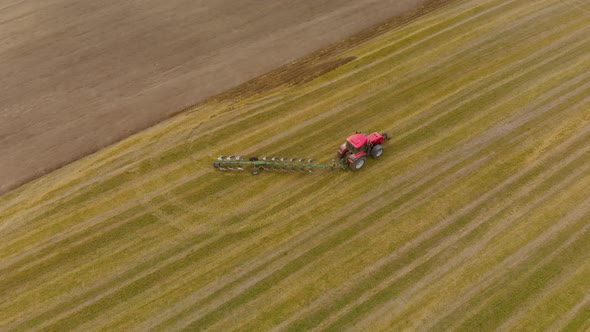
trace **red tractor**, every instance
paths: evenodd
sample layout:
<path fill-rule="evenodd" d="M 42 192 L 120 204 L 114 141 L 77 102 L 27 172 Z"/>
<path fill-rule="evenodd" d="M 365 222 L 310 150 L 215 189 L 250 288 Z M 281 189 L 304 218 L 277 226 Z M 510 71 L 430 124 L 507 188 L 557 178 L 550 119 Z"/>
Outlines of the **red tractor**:
<path fill-rule="evenodd" d="M 390 138 L 388 134 L 375 132 L 369 135 L 359 132 L 347 138 L 347 139 L 338 149 L 337 155 L 341 164 L 346 165 L 353 171 L 358 171 L 363 167 L 366 161 L 367 155 L 371 155 L 372 158 L 379 158 L 383 153 L 383 146 L 384 140 L 389 140 Z"/>
<path fill-rule="evenodd" d="M 363 167 L 366 161 L 367 155 L 371 155 L 374 158 L 379 158 L 383 153 L 383 142 L 390 139 L 388 134 L 375 132 L 369 135 L 359 132 L 347 138 L 346 142 L 341 145 L 338 150 L 338 161 L 334 160 L 330 163 L 315 163 L 314 159 L 304 158 L 284 158 L 265 156 L 260 159 L 254 156 L 247 159 L 239 155 L 224 155 L 219 157 L 212 165 L 219 170 L 243 170 L 250 168 L 252 174 L 257 175 L 263 170 L 270 170 L 288 172 L 296 172 L 313 173 L 315 169 L 328 169 L 332 170 L 349 168 L 353 171 L 357 171 Z"/>

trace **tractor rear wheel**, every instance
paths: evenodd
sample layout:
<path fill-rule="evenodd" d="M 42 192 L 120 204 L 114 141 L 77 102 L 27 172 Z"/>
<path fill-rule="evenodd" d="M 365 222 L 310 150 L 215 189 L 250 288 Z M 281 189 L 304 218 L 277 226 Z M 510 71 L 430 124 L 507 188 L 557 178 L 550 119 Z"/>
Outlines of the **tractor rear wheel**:
<path fill-rule="evenodd" d="M 349 168 L 353 171 L 357 171 L 361 169 L 364 165 L 366 161 L 366 156 L 365 158 L 364 156 L 359 158 L 353 162 L 349 164 Z"/>
<path fill-rule="evenodd" d="M 371 150 L 371 156 L 375 159 L 380 157 L 383 153 L 383 146 L 380 144 L 376 144 Z"/>

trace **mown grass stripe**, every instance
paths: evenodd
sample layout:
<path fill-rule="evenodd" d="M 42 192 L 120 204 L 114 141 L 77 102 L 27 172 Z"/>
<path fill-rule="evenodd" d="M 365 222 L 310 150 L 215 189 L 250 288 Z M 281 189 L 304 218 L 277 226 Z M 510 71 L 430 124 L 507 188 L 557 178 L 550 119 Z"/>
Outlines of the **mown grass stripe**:
<path fill-rule="evenodd" d="M 458 239 L 453 241 L 453 248 L 441 248 L 447 251 L 454 251 L 454 247 L 462 248 L 457 254 L 447 255 L 453 258 L 444 265 L 446 271 L 438 269 L 437 275 L 428 277 L 436 281 L 444 277 L 444 273 L 451 273 L 449 262 L 455 266 L 462 264 L 461 257 L 465 252 L 470 258 L 473 252 L 480 252 L 483 246 L 487 246 L 492 241 L 503 234 L 515 231 L 527 214 L 533 210 L 541 208 L 544 203 L 559 194 L 559 190 L 570 187 L 575 184 L 581 172 L 588 170 L 579 168 L 579 158 L 567 165 L 535 187 L 518 194 L 511 199 L 509 203 L 504 203 L 502 208 L 494 209 L 487 213 L 485 218 L 473 218 L 469 226 L 462 231 L 463 235 Z M 406 310 L 394 315 L 388 315 L 399 318 L 410 313 Z M 414 298 L 418 298 L 416 286 L 405 292 L 412 292 Z M 487 276 L 486 281 L 493 280 L 492 276 Z M 544 192 L 543 196 L 537 196 L 539 191 Z M 518 205 L 525 205 L 522 209 L 516 207 Z M 391 304 L 385 304 L 382 311 Z M 467 298 L 468 294 L 464 294 L 463 299 Z M 402 327 L 398 328 L 408 328 L 408 326 Z"/>
<path fill-rule="evenodd" d="M 92 288 L 75 297 L 69 299 L 43 312 L 36 316 L 30 317 L 16 326 L 19 329 L 26 330 L 32 328 L 57 317 L 64 313 L 72 311 L 84 304 L 89 299 L 95 298 L 117 287 L 128 280 L 132 280 L 136 276 L 140 275 L 156 266 L 160 262 L 199 245 L 212 238 L 212 234 L 195 234 L 195 235 L 175 243 L 175 245 L 151 258 L 130 268 L 122 274 L 102 284 Z"/>
<path fill-rule="evenodd" d="M 367 107 L 362 105 L 361 100 L 349 106 L 341 111 L 341 113 L 347 113 L 346 117 L 341 116 L 341 114 L 335 114 L 329 119 L 330 127 L 326 128 L 325 124 L 319 122 L 312 126 L 314 134 L 313 135 L 318 137 L 334 131 L 340 128 L 347 127 L 351 123 L 357 123 L 370 122 L 367 118 L 367 113 L 371 113 L 371 109 L 365 110 Z M 381 103 L 385 105 L 403 102 L 404 98 L 404 93 L 424 89 L 419 89 L 414 86 L 410 85 L 410 87 L 392 93 L 386 90 L 372 97 L 372 102 L 380 99 L 384 99 Z M 499 91 L 506 91 L 507 95 L 512 91 L 505 86 L 496 86 L 495 90 L 489 91 L 485 94 L 479 96 L 479 99 L 472 99 L 469 104 L 465 104 L 461 107 L 464 111 L 473 110 L 475 105 L 478 106 L 474 109 L 482 109 L 481 101 L 488 99 Z M 394 122 L 394 120 L 388 121 L 389 118 L 394 119 L 398 117 L 397 113 L 387 116 L 386 112 L 381 111 L 377 113 L 376 117 L 385 124 Z M 282 151 L 287 153 L 299 146 L 288 142 L 290 137 L 285 139 L 279 144 L 286 147 Z M 520 81 L 515 81 L 511 84 L 515 86 L 522 86 L 522 82 L 528 78 L 520 76 Z M 565 54 L 569 53 L 564 50 L 552 55 L 552 59 L 558 59 L 560 54 Z M 540 71 L 536 59 L 530 59 L 528 63 L 535 64 L 534 68 Z M 440 114 L 446 114 L 451 110 L 445 110 L 446 107 L 436 107 L 444 112 Z M 555 67 L 555 63 L 547 64 L 545 60 L 546 67 L 542 68 Z M 425 124 L 419 125 L 417 123 L 412 126 L 415 128 L 421 128 Z M 578 50 L 584 50 L 585 46 L 581 45 Z M 308 124 L 305 128 L 306 133 L 310 127 Z M 397 138 L 393 144 L 400 142 Z M 505 80 L 501 76 L 497 80 Z M 404 138 L 406 134 L 398 138 Z M 299 133 L 303 134 L 304 129 Z M 428 80 L 426 84 L 430 84 Z"/>
<path fill-rule="evenodd" d="M 104 280 L 89 274 L 94 263 L 86 261 L 51 282 L 22 293 L 2 305 L 23 305 L 38 290 L 40 299 L 17 318 L 18 307 L 0 319 L 19 329 L 55 328 L 72 318 L 71 328 L 117 330 L 182 327 L 259 330 L 288 327 L 309 317 L 318 317 L 312 328 L 346 327 L 338 324 L 347 317 L 364 329 L 375 319 L 377 327 L 427 328 L 428 308 L 441 308 L 433 284 L 453 283 L 466 299 L 447 294 L 459 304 L 448 303 L 442 311 L 451 327 L 472 322 L 452 314 L 457 310 L 470 308 L 472 317 L 520 317 L 507 300 L 514 292 L 524 305 L 550 290 L 547 282 L 530 294 L 514 289 L 496 292 L 510 275 L 515 285 L 546 277 L 545 261 L 530 270 L 514 270 L 509 276 L 502 269 L 517 263 L 530 264 L 540 253 L 538 235 L 552 223 L 561 223 L 560 215 L 578 207 L 583 189 L 573 178 L 586 172 L 584 155 L 588 134 L 584 110 L 588 105 L 588 22 L 583 14 L 556 0 L 535 1 L 463 1 L 433 15 L 345 52 L 358 59 L 305 85 L 281 88 L 243 102 L 227 101 L 205 105 L 170 128 L 162 127 L 125 145 L 101 154 L 82 176 L 94 177 L 80 181 L 64 172 L 48 178 L 41 188 L 19 192 L 31 196 L 30 204 L 15 203 L 8 212 L 19 218 L 1 229 L 8 240 L 0 248 L 11 260 L 0 263 L 1 267 L 21 266 L 10 273 L 38 267 L 58 256 L 60 241 L 70 251 L 132 221 L 134 217 L 150 214 L 159 219 L 145 234 L 151 242 L 160 236 L 161 242 L 147 250 L 124 235 L 102 247 L 95 263 L 110 262 L 120 275 Z M 208 171 L 217 152 L 264 151 L 320 156 L 332 153 L 331 137 L 344 137 L 351 127 L 397 130 L 385 156 L 357 174 L 346 173 L 300 176 L 229 174 Z M 204 255 L 196 262 L 183 260 L 192 249 L 201 250 L 224 236 L 250 229 L 259 229 L 219 251 L 218 260 Z M 555 306 L 568 314 L 558 327 L 588 324 L 577 321 L 587 302 L 558 296 Z M 54 281 L 66 283 L 85 277 L 87 284 L 58 298 L 50 288 Z M 563 234 L 588 235 L 575 231 L 582 221 L 570 221 L 544 236 L 553 241 Z M 136 169 L 136 176 L 125 184 L 101 191 L 107 180 Z M 55 275 L 56 266 L 39 270 L 40 276 L 25 282 L 41 282 Z M 42 198 L 44 188 L 58 188 L 56 180 L 64 185 L 50 203 Z M 206 144 L 226 123 L 236 131 L 221 131 L 222 139 Z M 53 209 L 52 224 L 42 224 L 38 217 Z M 193 138 L 184 137 L 197 122 L 204 123 Z M 479 287 L 489 287 L 488 299 L 477 300 Z M 477 266 L 489 280 L 468 277 Z M 109 260 L 126 248 L 136 248 L 127 257 Z M 200 243 L 189 244 L 201 231 L 209 234 Z M 83 198 L 97 186 L 100 190 L 97 198 Z M 321 287 L 338 286 L 324 297 Z M 402 314 L 417 319 L 410 323 L 401 322 Z M 119 215 L 134 207 L 140 209 L 124 217 Z M 400 309 L 397 314 L 383 311 L 390 306 Z M 273 98 L 269 104 L 255 104 L 267 97 Z M 498 264 L 479 253 L 499 258 Z M 121 200 L 121 204 L 109 205 L 108 200 Z M 139 263 L 124 267 L 137 256 Z M 280 194 L 280 199 L 272 203 L 265 202 Z M 476 260 L 465 260 L 475 250 Z M 226 113 L 206 120 L 217 111 Z M 439 215 L 427 213 L 441 207 Z M 273 297 L 278 288 L 286 291 Z M 64 261 L 57 266 L 74 266 Z M 339 305 L 340 295 L 348 300 Z M 499 306 L 488 311 L 491 302 Z M 175 241 L 187 243 L 182 249 Z M 467 285 L 457 284 L 464 277 Z"/>
<path fill-rule="evenodd" d="M 388 299 L 393 298 L 412 286 L 416 280 L 422 279 L 427 275 L 429 271 L 436 267 L 439 263 L 436 259 L 432 259 L 414 269 L 403 278 L 393 283 L 389 286 L 373 296 L 361 305 L 353 308 L 329 326 L 325 330 L 339 331 L 346 327 L 358 321 L 376 308 L 386 303 Z M 561 243 L 558 243 L 547 250 L 543 250 L 542 253 L 535 252 L 537 258 L 542 258 L 548 253 L 557 247 Z M 434 330 L 447 329 L 451 326 L 440 325 L 434 326 Z M 465 330 L 470 331 L 474 328 L 478 328 L 476 323 L 476 326 L 468 326 Z M 486 299 L 490 294 L 484 296 Z M 478 324 L 482 321 L 478 319 Z M 578 226 L 584 225 L 579 223 Z M 492 322 L 498 322 L 494 320 Z"/>
<path fill-rule="evenodd" d="M 169 292 L 167 292 L 167 296 L 184 298 L 188 296 L 186 291 L 196 284 L 202 284 L 205 282 L 218 284 L 220 280 L 208 280 L 216 272 L 203 270 L 189 278 L 183 278 L 182 283 Z M 239 263 L 249 269 L 254 268 L 254 272 L 247 272 L 239 277 L 239 282 L 249 277 L 252 273 L 256 274 L 258 270 L 274 263 L 276 259 L 280 259 L 283 255 L 279 253 L 269 257 L 257 258 L 253 257 L 247 261 Z M 276 207 L 288 207 L 293 199 L 292 195 L 285 195 L 283 201 L 276 206 L 269 205 L 267 210 L 262 210 L 253 215 L 249 215 L 247 219 L 241 220 L 241 223 L 257 218 L 257 216 L 274 215 L 274 211 L 280 212 Z M 235 280 L 227 284 L 221 284 L 221 288 L 214 292 L 191 294 L 190 297 L 195 298 L 205 297 L 207 301 L 214 299 L 231 289 L 235 283 Z M 299 196 L 304 196 L 317 190 L 324 187 L 332 181 L 329 177 L 325 177 L 323 180 L 316 183 L 310 187 L 300 188 L 304 191 L 293 193 Z M 203 301 L 199 300 L 199 302 L 189 301 L 190 307 L 175 315 L 173 321 L 194 311 L 194 309 L 198 308 Z M 244 252 L 248 252 L 254 255 L 258 252 L 262 242 L 259 242 L 256 238 L 252 238 L 252 243 L 248 248 L 244 248 Z M 264 237 L 260 241 L 264 241 L 271 236 L 275 239 L 281 238 L 275 235 L 269 235 L 261 234 L 257 237 Z M 283 223 L 291 225 L 296 224 L 296 221 L 290 222 L 286 219 Z M 277 229 L 279 225 L 273 224 L 271 229 Z M 255 266 L 263 264 L 260 268 Z M 158 326 L 162 327 L 165 322 Z M 298 220 L 297 216 L 292 217 Z"/>
<path fill-rule="evenodd" d="M 244 239 L 256 232 L 256 230 L 250 230 L 237 233 L 229 234 L 223 236 L 217 240 L 190 253 L 181 259 L 170 263 L 149 274 L 138 279 L 118 290 L 103 297 L 89 305 L 83 307 L 44 328 L 51 329 L 69 330 L 95 317 L 100 311 L 110 309 L 116 305 L 124 303 L 133 297 L 138 295 L 157 285 L 164 278 L 166 278 L 191 264 L 197 263 L 206 256 L 219 254 L 220 251 L 231 244 Z"/>
<path fill-rule="evenodd" d="M 356 299 L 364 292 L 378 284 L 375 280 L 384 280 L 397 270 L 404 266 L 409 264 L 407 260 L 415 256 L 419 257 L 420 253 L 435 246 L 437 242 L 448 234 L 454 233 L 455 229 L 461 228 L 468 222 L 475 219 L 477 215 L 496 203 L 492 198 L 488 197 L 485 201 L 481 202 L 479 206 L 468 213 L 455 220 L 454 228 L 442 230 L 439 235 L 424 239 L 421 246 L 413 248 L 411 252 L 399 259 L 403 262 L 394 261 L 388 266 L 381 267 L 381 271 L 377 273 L 382 277 L 371 277 L 366 280 L 361 281 L 346 295 L 340 295 L 338 299 L 332 303 L 336 308 L 324 307 L 318 310 L 315 315 L 309 316 L 292 325 L 292 330 L 308 329 L 314 326 L 326 318 L 331 311 L 343 306 L 349 301 Z M 513 181 L 509 187 L 505 187 L 501 192 L 497 192 L 496 195 L 502 195 L 502 192 L 511 191 L 521 186 L 521 181 L 528 181 L 537 175 L 539 171 L 544 169 L 552 163 L 544 162 L 523 175 L 520 181 Z M 551 159 L 553 163 L 559 162 L 567 152 L 563 151 L 560 155 L 556 155 Z M 577 147 L 585 146 L 586 138 L 577 141 Z M 509 173 L 513 172 L 509 168 L 502 171 Z M 561 173 L 555 178 L 560 178 Z M 342 319 L 344 323 L 348 319 Z"/>
<path fill-rule="evenodd" d="M 535 191 L 529 191 L 530 198 L 525 196 L 525 203 L 528 204 L 531 199 L 538 197 L 537 194 L 540 192 L 555 192 L 555 188 L 564 188 L 563 184 L 559 182 L 563 179 L 571 176 L 577 173 L 579 174 L 579 169 L 572 173 L 572 167 L 579 167 L 580 163 L 584 161 L 584 150 L 582 150 L 582 154 L 578 154 L 576 160 L 570 159 L 568 166 L 565 168 L 560 169 L 558 173 L 552 175 L 550 179 L 545 181 L 540 188 L 548 187 L 547 191 L 540 189 L 535 189 Z M 511 209 L 509 204 L 504 210 L 510 212 L 510 214 L 513 214 L 512 207 Z M 552 183 L 555 183 L 556 181 L 559 183 L 558 187 L 552 187 Z M 501 202 L 497 202 L 497 206 L 501 207 L 505 205 Z M 498 221 L 505 222 L 505 220 L 500 216 Z M 537 209 L 540 207 L 536 204 L 535 209 Z M 539 197 L 543 198 L 545 195 Z"/>
<path fill-rule="evenodd" d="M 310 262 L 315 260 L 322 254 L 330 250 L 334 246 L 351 238 L 364 228 L 368 227 L 379 220 L 378 215 L 385 213 L 391 208 L 398 206 L 404 202 L 409 200 L 417 195 L 421 192 L 428 190 L 436 183 L 440 181 L 444 177 L 444 173 L 449 172 L 457 171 L 458 166 L 451 167 L 452 171 L 446 169 L 443 174 L 430 179 L 392 202 L 386 207 L 372 213 L 370 217 L 360 221 L 353 222 L 345 228 L 334 234 L 330 234 L 329 237 L 316 246 L 291 261 L 277 271 L 262 280 L 206 315 L 199 319 L 194 321 L 186 327 L 187 329 L 200 328 L 204 328 L 220 319 L 223 315 L 223 313 L 250 301 L 258 296 L 262 292 L 272 287 L 272 285 L 284 279 Z"/>
<path fill-rule="evenodd" d="M 590 327 L 590 301 L 586 300 L 580 307 L 577 307 L 573 317 L 562 327 L 561 331 L 579 331 L 584 330 Z"/>
<path fill-rule="evenodd" d="M 544 255 L 548 254 L 555 250 L 559 250 L 559 254 L 549 262 L 540 266 L 534 265 L 532 273 L 514 273 L 514 279 L 510 282 L 506 283 L 499 291 L 488 295 L 485 306 L 461 325 L 458 329 L 460 330 L 471 331 L 475 328 L 482 329 L 495 329 L 505 320 L 524 302 L 531 296 L 545 287 L 546 287 L 561 273 L 562 269 L 569 267 L 573 264 L 583 264 L 586 260 L 586 253 L 590 248 L 590 241 L 587 240 L 589 235 L 590 230 L 587 226 L 585 230 L 581 230 L 582 235 L 570 232 L 564 236 L 562 235 L 561 240 L 565 242 L 573 235 L 577 240 L 563 249 L 548 244 L 548 249 L 542 248 L 536 252 Z M 531 264 L 525 264 L 523 270 L 530 269 Z M 590 214 L 587 214 L 581 218 L 590 218 Z M 518 276 L 523 274 L 528 276 L 524 278 Z"/>
<path fill-rule="evenodd" d="M 60 265 L 66 262 L 71 263 L 83 260 L 89 255 L 99 248 L 106 246 L 112 241 L 120 241 L 122 238 L 131 236 L 143 228 L 154 224 L 158 220 L 155 216 L 148 214 L 143 216 L 135 218 L 124 224 L 92 238 L 90 240 L 79 243 L 71 247 L 66 251 L 64 250 L 48 259 L 22 270 L 15 271 L 7 277 L 3 277 L 0 287 L 0 296 L 4 296 L 7 291 L 13 291 L 19 287 L 27 286 L 21 282 L 25 280 L 30 282 L 45 274 L 60 268 Z"/>
<path fill-rule="evenodd" d="M 559 215 L 554 217 L 556 219 L 544 229 L 542 234 L 538 234 L 521 247 L 517 247 L 515 252 L 510 253 L 510 256 L 503 258 L 503 262 L 511 263 L 512 267 L 507 272 L 506 270 L 510 267 L 505 264 L 501 264 L 497 269 L 503 268 L 505 270 L 488 283 L 487 280 L 481 281 L 487 283 L 487 287 L 478 292 L 453 310 L 453 311 L 437 322 L 433 329 L 448 328 L 450 324 L 455 325 L 469 318 L 466 313 L 472 310 L 478 310 L 484 306 L 489 298 L 494 294 L 503 283 L 529 271 L 531 266 L 535 266 L 540 262 L 555 253 L 554 249 L 571 238 L 572 231 L 566 230 L 579 230 L 588 226 L 583 222 L 588 215 L 586 210 L 586 216 L 578 217 L 571 221 L 569 225 L 562 226 L 556 222 L 561 219 Z M 530 263 L 525 264 L 521 262 L 514 263 L 515 259 L 519 259 L 520 255 Z M 539 239 L 541 235 L 554 236 L 546 240 L 544 236 L 540 241 Z M 526 252 L 526 256 L 521 254 Z"/>

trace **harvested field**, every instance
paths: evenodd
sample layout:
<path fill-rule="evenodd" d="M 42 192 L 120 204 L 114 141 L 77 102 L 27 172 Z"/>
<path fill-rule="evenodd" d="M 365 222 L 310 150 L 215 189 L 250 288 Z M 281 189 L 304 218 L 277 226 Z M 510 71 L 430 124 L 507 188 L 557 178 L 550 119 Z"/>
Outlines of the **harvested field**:
<path fill-rule="evenodd" d="M 590 328 L 590 124 L 590 7 L 581 1 L 466 0 L 449 3 L 406 24 L 392 25 L 382 33 L 317 60 L 316 69 L 326 62 L 331 70 L 285 85 L 250 84 L 258 89 L 254 94 L 245 87 L 210 101 L 0 197 L 0 323 L 0 327 L 11 330 L 244 330 L 465 330 L 586 330 Z M 230 154 L 306 157 L 329 161 L 341 141 L 356 130 L 389 132 L 393 136 L 380 160 L 370 160 L 360 172 L 329 171 L 304 174 L 220 172 L 210 166 L 217 156 Z"/>

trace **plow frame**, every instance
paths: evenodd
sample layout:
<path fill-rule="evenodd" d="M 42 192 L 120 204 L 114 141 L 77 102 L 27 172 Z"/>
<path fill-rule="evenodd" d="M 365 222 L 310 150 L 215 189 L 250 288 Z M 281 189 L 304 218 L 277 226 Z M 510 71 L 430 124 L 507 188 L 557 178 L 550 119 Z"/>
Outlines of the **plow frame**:
<path fill-rule="evenodd" d="M 346 165 L 342 161 L 338 162 L 334 160 L 330 163 L 323 164 L 321 163 L 316 163 L 314 159 L 307 158 L 265 157 L 260 159 L 257 157 L 251 157 L 246 160 L 243 156 L 237 156 L 230 155 L 226 156 L 220 156 L 213 164 L 214 168 L 224 171 L 227 170 L 245 170 L 249 168 L 252 174 L 257 175 L 263 170 L 286 172 L 312 173 L 317 169 L 335 170 L 336 169 L 346 169 Z"/>

